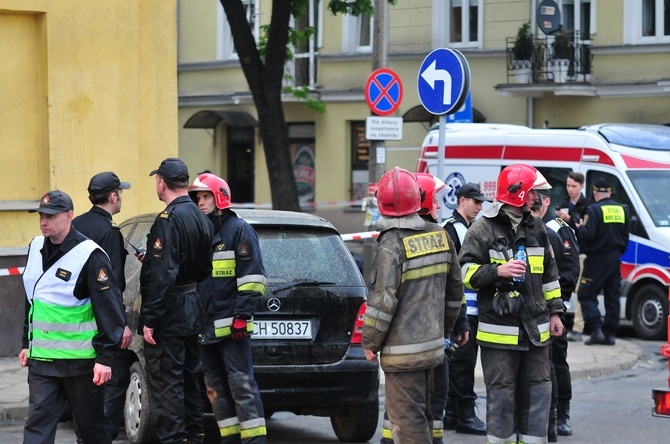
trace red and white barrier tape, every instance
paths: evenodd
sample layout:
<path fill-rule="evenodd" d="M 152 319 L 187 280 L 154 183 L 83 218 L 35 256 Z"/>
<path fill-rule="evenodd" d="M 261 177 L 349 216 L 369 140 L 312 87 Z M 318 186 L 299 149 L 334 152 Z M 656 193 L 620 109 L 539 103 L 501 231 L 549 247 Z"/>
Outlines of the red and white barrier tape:
<path fill-rule="evenodd" d="M 354 241 L 366 239 L 371 238 L 376 238 L 379 236 L 379 232 L 375 231 L 369 231 L 365 232 L 353 233 L 345 234 L 341 234 L 342 241 Z"/>
<path fill-rule="evenodd" d="M 8 268 L 0 269 L 0 276 L 19 275 L 23 273 L 25 267 L 15 267 L 13 268 Z"/>
<path fill-rule="evenodd" d="M 310 202 L 300 205 L 305 208 L 320 207 L 334 207 L 355 206 L 359 206 L 363 204 L 364 200 L 355 200 L 351 201 L 332 201 L 314 202 Z M 264 209 L 272 209 L 272 203 L 254 203 L 248 202 L 246 203 L 232 203 L 232 208 Z"/>

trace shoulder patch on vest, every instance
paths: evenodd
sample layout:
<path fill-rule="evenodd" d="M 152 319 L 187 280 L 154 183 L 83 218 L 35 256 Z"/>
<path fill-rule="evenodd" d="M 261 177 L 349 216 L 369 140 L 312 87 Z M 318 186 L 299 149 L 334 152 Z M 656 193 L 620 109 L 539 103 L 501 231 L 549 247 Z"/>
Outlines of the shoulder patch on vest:
<path fill-rule="evenodd" d="M 109 279 L 107 270 L 103 269 L 105 268 L 100 268 L 98 271 L 97 277 L 96 279 L 99 284 L 103 284 L 107 283 Z"/>
<path fill-rule="evenodd" d="M 153 245 L 153 249 L 157 252 L 158 252 L 162 251 L 163 247 L 163 245 L 160 239 L 161 238 L 157 238 Z"/>

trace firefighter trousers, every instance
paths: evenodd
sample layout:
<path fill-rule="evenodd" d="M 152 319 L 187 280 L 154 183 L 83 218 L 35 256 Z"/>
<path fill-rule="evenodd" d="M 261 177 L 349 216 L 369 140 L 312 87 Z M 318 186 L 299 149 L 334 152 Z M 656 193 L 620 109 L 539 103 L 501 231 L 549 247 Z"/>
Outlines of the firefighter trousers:
<path fill-rule="evenodd" d="M 391 422 L 393 439 L 396 444 L 424 444 L 432 442 L 431 392 L 433 384 L 433 368 L 406 372 L 385 372 L 385 399 L 388 416 Z"/>
<path fill-rule="evenodd" d="M 547 436 L 551 396 L 551 383 L 549 353 L 549 347 L 537 347 L 531 344 L 528 351 L 507 350 L 488 347 L 481 347 L 482 369 L 487 392 L 487 440 L 491 444 L 513 443 L 517 442 L 530 443 L 547 443 Z"/>
<path fill-rule="evenodd" d="M 264 412 L 259 389 L 254 377 L 251 350 L 251 339 L 248 337 L 240 341 L 235 341 L 229 338 L 211 344 L 201 345 L 201 356 L 207 393 L 212 405 L 213 412 L 219 428 L 223 443 L 265 444 L 267 442 Z"/>

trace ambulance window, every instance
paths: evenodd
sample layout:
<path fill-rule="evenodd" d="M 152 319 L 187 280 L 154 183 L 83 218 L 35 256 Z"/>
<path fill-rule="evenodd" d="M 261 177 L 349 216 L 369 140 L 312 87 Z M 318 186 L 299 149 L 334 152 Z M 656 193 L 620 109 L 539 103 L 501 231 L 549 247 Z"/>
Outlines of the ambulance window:
<path fill-rule="evenodd" d="M 630 198 L 626 192 L 619 179 L 614 175 L 600 171 L 596 171 L 592 170 L 587 173 L 585 190 L 589 198 L 593 199 L 593 187 L 597 180 L 604 177 L 612 187 L 611 198 L 617 202 L 627 206 L 630 219 L 629 229 L 630 233 L 645 238 L 649 238 L 643 226 L 639 221 L 639 216 Z"/>
<path fill-rule="evenodd" d="M 666 190 L 670 189 L 670 170 L 642 170 L 630 171 L 627 173 L 631 181 L 650 217 L 655 226 L 660 227 L 670 227 L 670 210 L 667 195 L 659 190 Z"/>

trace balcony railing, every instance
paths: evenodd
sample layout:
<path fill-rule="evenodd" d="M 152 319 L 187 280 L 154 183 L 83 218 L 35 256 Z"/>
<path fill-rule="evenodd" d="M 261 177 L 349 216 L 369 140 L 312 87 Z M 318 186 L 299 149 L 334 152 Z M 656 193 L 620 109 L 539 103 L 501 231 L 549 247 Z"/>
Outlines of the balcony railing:
<path fill-rule="evenodd" d="M 561 83 L 590 82 L 592 57 L 590 49 L 590 40 L 583 40 L 579 33 L 574 31 L 565 34 L 566 40 L 566 46 L 562 48 L 559 44 L 560 37 L 548 36 L 533 39 L 533 50 L 529 60 L 519 60 L 514 50 L 515 38 L 507 38 L 506 46 L 507 58 L 507 83 Z"/>

